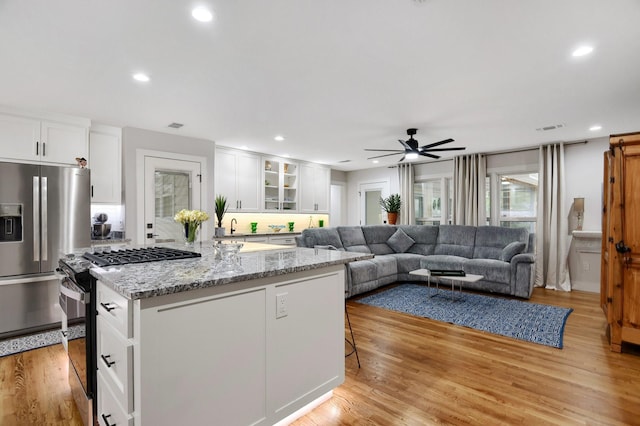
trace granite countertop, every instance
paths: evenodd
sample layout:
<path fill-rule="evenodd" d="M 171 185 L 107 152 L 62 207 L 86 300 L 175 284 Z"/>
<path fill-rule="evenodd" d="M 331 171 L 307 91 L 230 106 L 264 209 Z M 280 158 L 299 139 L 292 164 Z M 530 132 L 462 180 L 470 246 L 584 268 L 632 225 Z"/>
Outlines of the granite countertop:
<path fill-rule="evenodd" d="M 372 254 L 305 248 L 286 248 L 275 246 L 261 248 L 256 246 L 256 252 L 252 248 L 252 243 L 246 243 L 240 255 L 240 268 L 233 272 L 217 272 L 216 267 L 221 261 L 215 259 L 214 247 L 209 244 L 196 244 L 194 250 L 201 253 L 202 257 L 190 259 L 165 261 L 124 265 L 100 268 L 95 266 L 91 270 L 91 274 L 105 284 L 131 300 L 140 299 L 244 281 L 281 275 L 348 263 L 348 262 L 373 258 Z M 163 246 L 184 249 L 184 245 L 163 244 Z"/>

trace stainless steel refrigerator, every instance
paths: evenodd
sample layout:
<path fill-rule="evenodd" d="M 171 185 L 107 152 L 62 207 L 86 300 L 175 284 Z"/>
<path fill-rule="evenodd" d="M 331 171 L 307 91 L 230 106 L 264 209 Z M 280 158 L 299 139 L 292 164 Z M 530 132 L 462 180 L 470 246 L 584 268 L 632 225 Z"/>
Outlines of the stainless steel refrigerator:
<path fill-rule="evenodd" d="M 47 328 L 61 321 L 61 313 L 58 303 L 58 278 L 55 274 L 60 256 L 75 249 L 90 246 L 90 174 L 89 169 L 0 162 L 0 337 L 7 337 Z"/>

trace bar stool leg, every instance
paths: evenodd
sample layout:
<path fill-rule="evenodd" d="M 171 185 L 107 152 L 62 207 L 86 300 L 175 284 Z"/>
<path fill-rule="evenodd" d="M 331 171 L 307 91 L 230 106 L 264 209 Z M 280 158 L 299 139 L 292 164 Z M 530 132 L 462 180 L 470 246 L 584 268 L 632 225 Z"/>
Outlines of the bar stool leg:
<path fill-rule="evenodd" d="M 345 339 L 346 342 L 352 347 L 352 351 L 349 353 L 345 355 L 345 358 L 355 353 L 358 365 L 358 368 L 361 368 L 359 357 L 355 340 L 351 325 L 347 308 L 346 301 L 345 303 L 345 312 L 350 332 L 351 336 L 351 341 L 346 338 Z"/>

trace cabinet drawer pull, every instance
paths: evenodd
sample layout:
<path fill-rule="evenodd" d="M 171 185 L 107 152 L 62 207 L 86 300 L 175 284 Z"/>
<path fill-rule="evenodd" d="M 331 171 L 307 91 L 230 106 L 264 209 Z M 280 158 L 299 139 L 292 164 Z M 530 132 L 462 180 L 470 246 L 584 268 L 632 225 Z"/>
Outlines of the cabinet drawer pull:
<path fill-rule="evenodd" d="M 108 420 L 109 417 L 111 417 L 111 415 L 107 415 L 103 414 L 101 416 L 105 424 L 105 426 L 116 426 L 116 424 L 110 424 Z"/>
<path fill-rule="evenodd" d="M 108 312 L 112 311 L 112 310 L 116 309 L 116 306 L 112 306 L 110 302 L 106 302 L 108 303 L 100 303 L 101 306 Z"/>
<path fill-rule="evenodd" d="M 109 359 L 111 355 L 106 355 L 106 356 L 101 354 L 101 357 L 103 361 L 104 361 L 108 368 L 115 364 L 115 361 L 109 361 Z"/>

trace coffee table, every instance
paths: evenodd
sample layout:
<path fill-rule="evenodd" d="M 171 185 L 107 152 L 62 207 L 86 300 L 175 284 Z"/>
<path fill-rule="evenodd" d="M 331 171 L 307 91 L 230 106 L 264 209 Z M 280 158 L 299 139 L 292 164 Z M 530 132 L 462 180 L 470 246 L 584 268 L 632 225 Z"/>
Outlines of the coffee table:
<path fill-rule="evenodd" d="M 462 298 L 462 282 L 475 282 L 480 280 L 485 277 L 481 275 L 469 274 L 464 275 L 466 276 L 452 276 L 438 275 L 439 279 L 448 279 L 451 283 L 452 297 L 452 301 L 455 300 L 455 283 L 458 282 L 459 293 L 460 295 L 458 299 Z M 431 281 L 430 283 L 431 274 L 429 269 L 417 269 L 419 270 L 410 271 L 409 275 L 426 276 L 427 278 L 427 283 L 430 290 L 431 288 Z M 436 280 L 436 292 L 428 296 L 433 297 L 439 294 L 439 280 Z"/>

